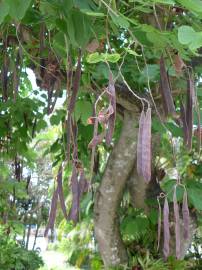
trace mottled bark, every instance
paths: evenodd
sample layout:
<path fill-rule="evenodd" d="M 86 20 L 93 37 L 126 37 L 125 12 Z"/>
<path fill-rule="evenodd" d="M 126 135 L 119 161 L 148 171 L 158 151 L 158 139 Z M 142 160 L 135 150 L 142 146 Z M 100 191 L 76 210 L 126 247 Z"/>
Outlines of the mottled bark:
<path fill-rule="evenodd" d="M 125 111 L 124 115 L 122 131 L 118 142 L 115 146 L 109 158 L 101 184 L 98 191 L 97 190 L 94 213 L 95 211 L 95 233 L 99 248 L 105 267 L 125 265 L 128 262 L 127 253 L 120 235 L 119 224 L 119 217 L 117 211 L 121 201 L 125 185 L 134 164 L 136 157 L 137 126 L 137 118 L 136 114 Z"/>

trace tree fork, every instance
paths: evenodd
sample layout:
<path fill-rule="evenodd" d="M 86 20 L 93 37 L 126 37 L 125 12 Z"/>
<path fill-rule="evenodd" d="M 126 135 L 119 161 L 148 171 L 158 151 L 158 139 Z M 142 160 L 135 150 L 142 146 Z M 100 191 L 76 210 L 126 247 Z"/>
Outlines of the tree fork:
<path fill-rule="evenodd" d="M 119 140 L 115 146 L 109 158 L 103 177 L 102 181 L 96 195 L 94 210 L 95 233 L 99 248 L 105 267 L 125 265 L 128 263 L 128 258 L 126 249 L 121 238 L 119 227 L 119 217 L 117 211 L 123 196 L 124 187 L 135 162 L 136 156 L 137 131 L 138 131 L 137 127 L 138 115 L 134 113 L 125 110 L 124 113 L 122 131 Z"/>

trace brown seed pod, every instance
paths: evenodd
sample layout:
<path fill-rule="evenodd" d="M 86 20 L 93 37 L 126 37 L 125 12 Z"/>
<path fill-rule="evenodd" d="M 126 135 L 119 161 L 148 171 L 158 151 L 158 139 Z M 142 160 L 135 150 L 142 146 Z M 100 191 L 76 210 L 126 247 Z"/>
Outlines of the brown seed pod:
<path fill-rule="evenodd" d="M 190 235 L 189 228 L 190 219 L 189 212 L 188 204 L 187 195 L 187 191 L 185 190 L 183 197 L 182 212 L 183 217 L 184 231 L 184 238 L 185 240 L 189 239 L 189 233 Z"/>
<path fill-rule="evenodd" d="M 179 211 L 179 207 L 177 201 L 176 191 L 176 187 L 174 188 L 173 199 L 174 212 L 175 224 L 175 233 L 176 249 L 176 258 L 179 259 L 180 259 L 181 250 L 180 239 L 180 222 Z"/>
<path fill-rule="evenodd" d="M 163 225 L 164 231 L 163 229 L 164 235 L 164 239 L 163 252 L 165 259 L 167 259 L 169 255 L 170 251 L 170 237 L 169 220 L 169 207 L 167 198 L 165 198 L 163 212 Z"/>
<path fill-rule="evenodd" d="M 172 96 L 171 91 L 169 80 L 166 68 L 165 63 L 163 56 L 162 56 L 160 60 L 160 90 L 162 98 L 163 104 L 164 104 L 163 108 L 166 116 L 171 115 L 175 117 L 176 117 L 176 112 Z"/>
<path fill-rule="evenodd" d="M 148 108 L 146 114 L 142 111 L 139 122 L 139 131 L 138 135 L 137 152 L 137 171 L 139 175 L 143 176 L 144 180 L 148 183 L 151 179 L 151 108 Z"/>

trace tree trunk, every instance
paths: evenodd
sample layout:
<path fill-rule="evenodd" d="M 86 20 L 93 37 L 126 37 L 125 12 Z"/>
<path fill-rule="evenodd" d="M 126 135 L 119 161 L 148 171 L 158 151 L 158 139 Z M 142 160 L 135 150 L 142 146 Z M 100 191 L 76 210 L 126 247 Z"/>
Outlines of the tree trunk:
<path fill-rule="evenodd" d="M 38 235 L 39 227 L 40 229 L 40 224 L 35 225 L 37 226 L 36 230 L 35 235 L 33 246 L 32 250 L 34 250 L 35 249 L 36 241 Z"/>
<path fill-rule="evenodd" d="M 131 112 L 125 111 L 124 115 L 122 131 L 118 142 L 115 146 L 109 158 L 102 181 L 96 195 L 94 211 L 95 215 L 95 233 L 99 248 L 105 267 L 125 265 L 128 263 L 128 259 L 127 252 L 122 241 L 119 228 L 119 217 L 117 211 L 122 198 L 125 185 L 134 164 L 136 157 L 137 127 L 137 115 Z"/>
<path fill-rule="evenodd" d="M 31 230 L 31 224 L 29 224 L 28 227 L 27 235 L 26 242 L 26 247 L 24 248 L 28 249 L 29 241 Z"/>

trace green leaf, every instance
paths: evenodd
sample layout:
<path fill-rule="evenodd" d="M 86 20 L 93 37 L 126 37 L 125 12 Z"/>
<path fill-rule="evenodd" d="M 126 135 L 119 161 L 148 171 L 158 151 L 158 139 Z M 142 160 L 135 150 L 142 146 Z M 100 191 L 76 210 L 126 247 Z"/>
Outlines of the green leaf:
<path fill-rule="evenodd" d="M 92 114 L 93 110 L 92 105 L 89 101 L 83 100 L 78 100 L 76 103 L 75 109 L 74 114 L 75 112 L 75 117 L 77 121 L 78 121 L 80 118 L 84 126 L 88 125 L 87 124 L 87 120 L 91 115 L 92 117 Z"/>
<path fill-rule="evenodd" d="M 75 39 L 79 47 L 83 47 L 87 44 L 89 40 L 91 35 L 91 31 L 90 18 L 86 15 L 84 14 L 79 11 L 75 10 L 74 12 L 73 10 L 70 20 L 72 20 L 74 29 L 75 37 Z M 70 40 L 71 42 L 71 39 Z"/>
<path fill-rule="evenodd" d="M 104 13 L 98 12 L 94 12 L 87 9 L 80 9 L 81 12 L 89 16 L 96 17 L 103 17 L 106 15 Z"/>
<path fill-rule="evenodd" d="M 104 59 L 103 54 L 98 54 L 100 53 L 96 52 L 94 53 L 93 53 L 87 56 L 87 59 L 86 59 L 88 63 L 97 63 L 103 61 L 104 61 Z"/>
<path fill-rule="evenodd" d="M 167 127 L 174 137 L 183 137 L 183 133 L 182 128 L 178 127 L 177 125 L 172 122 L 170 122 L 166 124 Z"/>
<path fill-rule="evenodd" d="M 7 2 L 9 6 L 9 13 L 11 17 L 15 19 L 20 20 L 24 17 L 26 12 L 30 5 L 32 1 L 33 0 L 7 0 Z"/>
<path fill-rule="evenodd" d="M 197 182 L 193 180 L 189 180 L 191 181 L 187 181 L 187 188 L 188 200 L 197 210 L 202 211 L 202 183 Z"/>
<path fill-rule="evenodd" d="M 7 0 L 4 0 L 0 2 L 0 25 L 4 20 L 7 15 L 8 15 L 9 11 L 9 6 L 7 2 L 5 1 Z"/>
<path fill-rule="evenodd" d="M 102 62 L 106 61 L 114 63 L 118 62 L 120 58 L 120 54 L 116 53 L 112 54 L 106 54 L 108 53 L 102 54 L 104 53 L 99 54 L 98 52 L 91 54 L 87 56 L 87 62 L 90 63 L 95 63 Z"/>
<path fill-rule="evenodd" d="M 36 131 L 38 132 L 46 128 L 47 126 L 47 124 L 45 120 L 41 119 L 37 122 Z"/>
<path fill-rule="evenodd" d="M 120 58 L 120 54 L 116 53 L 112 54 L 105 54 L 105 60 L 109 62 L 114 63 L 118 62 Z"/>
<path fill-rule="evenodd" d="M 121 225 L 122 232 L 124 236 L 131 237 L 137 239 L 142 235 L 146 234 L 147 231 L 149 226 L 149 222 L 147 218 L 143 216 L 138 216 L 134 217 L 128 216 L 123 221 Z"/>
<path fill-rule="evenodd" d="M 57 110 L 55 114 L 50 117 L 50 121 L 51 125 L 59 125 L 60 123 L 60 122 L 65 115 L 65 111 L 63 110 Z"/>
<path fill-rule="evenodd" d="M 179 3 L 186 8 L 191 11 L 197 13 L 202 14 L 202 1 L 200 0 L 177 0 L 178 4 Z"/>
<path fill-rule="evenodd" d="M 167 194 L 169 201 L 171 201 L 172 203 L 173 197 L 174 187 L 176 184 L 176 180 L 171 179 L 167 178 L 165 178 L 161 184 L 162 185 L 160 185 L 163 191 Z M 181 186 L 177 186 L 176 190 L 177 200 L 178 201 L 182 201 L 184 190 L 185 189 Z"/>
<path fill-rule="evenodd" d="M 125 48 L 126 52 L 127 52 L 132 55 L 135 56 L 142 56 L 138 54 L 133 50 L 128 48 Z"/>
<path fill-rule="evenodd" d="M 171 0 L 153 0 L 154 3 L 159 3 L 163 4 L 174 5 L 175 3 L 175 1 Z"/>
<path fill-rule="evenodd" d="M 179 27 L 178 30 L 178 39 L 181 44 L 187 44 L 191 43 L 196 36 L 196 32 L 195 31 L 192 27 L 188 26 L 184 26 L 186 25 Z"/>
<path fill-rule="evenodd" d="M 113 22 L 118 26 L 122 28 L 128 29 L 130 25 L 130 24 L 127 19 L 127 17 L 126 17 L 121 14 L 117 15 L 117 16 L 110 12 L 109 12 Z"/>
<path fill-rule="evenodd" d="M 178 27 L 178 39 L 181 44 L 186 45 L 190 48 L 190 50 L 194 51 L 202 46 L 202 32 L 196 32 L 192 27 L 183 25 L 185 26 Z"/>

